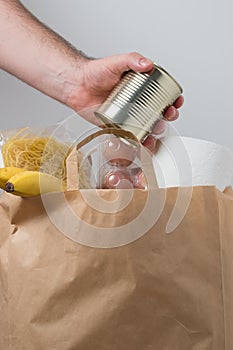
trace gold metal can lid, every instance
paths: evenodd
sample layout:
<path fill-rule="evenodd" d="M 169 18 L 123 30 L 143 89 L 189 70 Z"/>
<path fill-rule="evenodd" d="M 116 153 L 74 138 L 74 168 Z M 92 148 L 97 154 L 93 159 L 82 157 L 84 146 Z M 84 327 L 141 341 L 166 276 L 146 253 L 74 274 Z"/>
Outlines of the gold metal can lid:
<path fill-rule="evenodd" d="M 171 73 L 169 73 L 162 67 L 155 62 L 154 63 L 155 68 L 159 70 L 166 76 L 170 79 L 173 80 L 177 87 L 180 91 L 180 95 L 179 93 L 180 96 L 183 92 L 183 90 L 181 86 L 174 77 L 169 74 Z"/>

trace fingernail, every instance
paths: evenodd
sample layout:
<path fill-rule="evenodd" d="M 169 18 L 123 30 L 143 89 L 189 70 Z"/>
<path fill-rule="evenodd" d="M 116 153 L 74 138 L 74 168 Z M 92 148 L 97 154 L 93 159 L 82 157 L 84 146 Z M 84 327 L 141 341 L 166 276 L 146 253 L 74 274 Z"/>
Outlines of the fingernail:
<path fill-rule="evenodd" d="M 150 60 L 145 58 L 141 58 L 139 61 L 139 65 L 143 67 L 145 67 L 149 65 L 150 63 L 151 65 L 151 61 Z"/>

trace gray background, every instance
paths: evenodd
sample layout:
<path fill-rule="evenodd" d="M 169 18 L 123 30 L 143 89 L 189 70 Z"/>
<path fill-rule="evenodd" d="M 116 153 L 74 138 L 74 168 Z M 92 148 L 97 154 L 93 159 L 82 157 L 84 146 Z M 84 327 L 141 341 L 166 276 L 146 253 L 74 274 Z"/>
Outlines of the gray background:
<path fill-rule="evenodd" d="M 210 140 L 227 146 L 233 149 L 232 128 L 232 119 L 233 43 L 232 39 L 233 27 L 232 15 L 233 9 L 233 0 L 198 0 L 194 1 L 182 0 L 143 0 L 91 0 L 23 0 L 22 2 L 38 17 L 76 46 L 91 56 L 99 57 L 132 51 L 140 52 L 156 61 L 170 72 L 180 83 L 184 87 L 185 104 L 181 111 L 181 117 L 173 124 L 180 134 Z M 29 125 L 44 126 L 68 117 L 72 113 L 70 109 L 32 89 L 8 74 L 1 71 L 0 75 L 1 129 Z M 80 132 L 90 126 L 79 117 Z"/>

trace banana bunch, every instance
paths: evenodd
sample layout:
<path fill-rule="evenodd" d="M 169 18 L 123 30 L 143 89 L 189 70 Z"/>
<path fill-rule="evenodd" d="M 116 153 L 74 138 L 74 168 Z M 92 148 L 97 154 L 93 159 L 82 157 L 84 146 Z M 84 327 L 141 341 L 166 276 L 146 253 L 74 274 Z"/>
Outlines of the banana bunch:
<path fill-rule="evenodd" d="M 59 192 L 64 190 L 64 186 L 62 180 L 58 178 L 48 174 L 35 171 L 30 171 L 22 168 L 10 167 L 0 168 L 0 187 L 6 191 L 13 194 L 24 197 L 28 197 L 35 196 L 45 193 L 54 192 Z"/>

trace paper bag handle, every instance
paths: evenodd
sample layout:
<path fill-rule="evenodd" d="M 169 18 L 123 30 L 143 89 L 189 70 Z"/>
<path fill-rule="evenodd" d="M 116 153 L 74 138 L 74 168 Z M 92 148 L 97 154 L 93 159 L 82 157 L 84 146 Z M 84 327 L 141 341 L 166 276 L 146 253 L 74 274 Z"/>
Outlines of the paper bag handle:
<path fill-rule="evenodd" d="M 69 155 L 66 160 L 67 189 L 68 191 L 75 190 L 79 189 L 79 183 L 78 164 L 77 151 L 85 145 L 94 139 L 102 135 L 107 134 L 112 134 L 119 137 L 123 137 L 138 142 L 135 136 L 131 132 L 124 130 L 120 129 L 108 128 L 98 130 L 98 131 L 86 137 L 81 141 L 74 147 Z M 149 188 L 154 189 L 158 188 L 157 180 L 155 174 L 151 155 L 148 150 L 140 144 L 141 148 L 141 159 L 142 168 L 147 180 Z"/>

